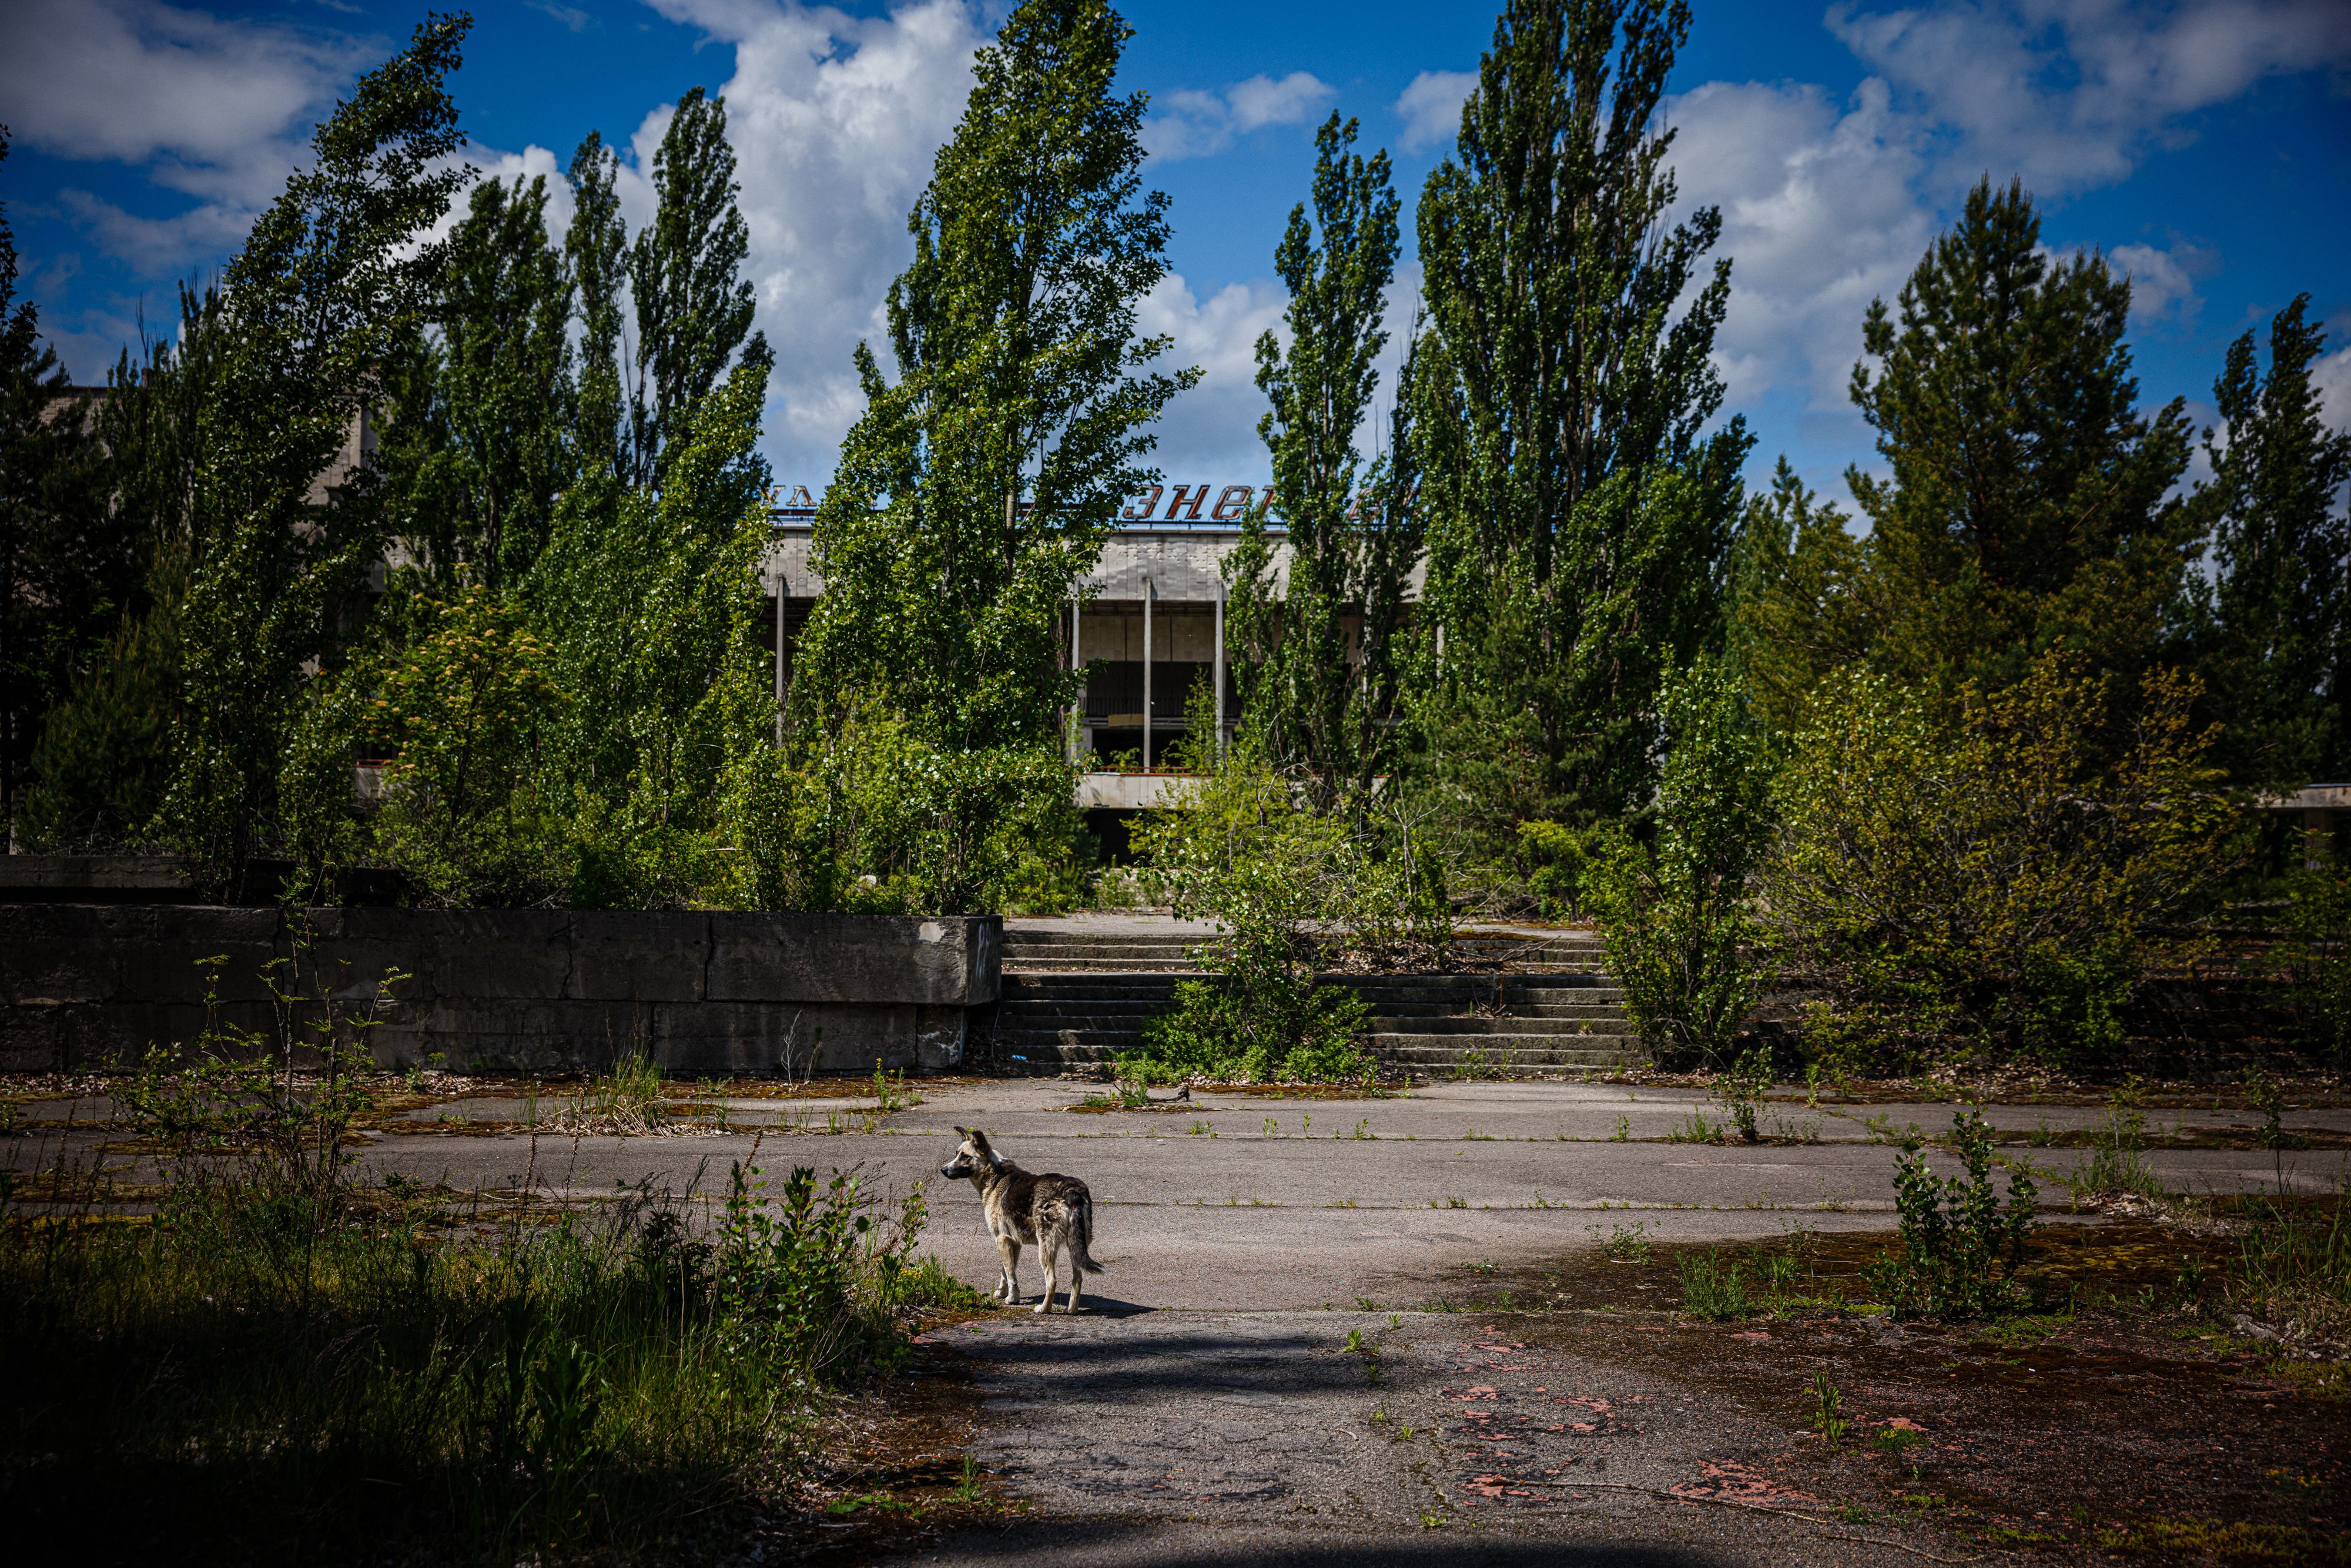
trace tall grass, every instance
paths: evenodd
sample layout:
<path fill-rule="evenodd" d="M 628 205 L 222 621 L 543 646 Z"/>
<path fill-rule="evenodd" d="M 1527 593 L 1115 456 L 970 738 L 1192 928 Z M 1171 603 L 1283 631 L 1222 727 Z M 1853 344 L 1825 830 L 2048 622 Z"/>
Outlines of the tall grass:
<path fill-rule="evenodd" d="M 770 1196 L 757 1170 L 739 1170 L 722 1221 L 698 1237 L 684 1207 L 644 1193 L 540 1222 L 448 1214 L 412 1190 L 354 1193 L 330 1212 L 299 1193 L 214 1173 L 177 1182 L 150 1223 L 57 1218 L 13 1219 L 0 1249 L 0 1343 L 8 1352 L 0 1468 L 14 1478 L 12 1515 L 34 1537 L 100 1520 L 114 1550 L 260 1561 L 386 1559 L 512 1563 L 527 1556 L 629 1557 L 710 1527 L 769 1495 L 799 1458 L 819 1398 L 890 1367 L 903 1352 L 894 1309 L 954 1287 L 941 1270 L 908 1261 L 923 1219 L 920 1197 L 883 1217 L 846 1176 L 825 1183 L 802 1167 Z"/>
<path fill-rule="evenodd" d="M 2277 1197 L 2249 1204 L 2236 1257 L 2228 1271 L 2231 1296 L 2276 1323 L 2293 1325 L 2302 1335 L 2336 1339 L 2351 1335 L 2351 1202 L 2348 1190 L 2329 1205 L 2294 1203 Z"/>

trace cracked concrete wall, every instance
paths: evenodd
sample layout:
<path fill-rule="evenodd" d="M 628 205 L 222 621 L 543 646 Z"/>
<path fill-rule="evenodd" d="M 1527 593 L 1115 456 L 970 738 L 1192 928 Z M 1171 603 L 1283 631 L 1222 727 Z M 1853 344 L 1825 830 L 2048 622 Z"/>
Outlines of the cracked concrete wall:
<path fill-rule="evenodd" d="M 388 969 L 405 974 L 366 1041 L 379 1061 L 548 1071 L 603 1067 L 637 1043 L 671 1072 L 719 1074 L 952 1068 L 962 1061 L 971 1010 L 998 999 L 1001 924 L 995 916 L 903 917 L 683 911 L 437 911 L 360 908 L 290 912 L 200 905 L 0 904 L 0 1071 L 77 1071 L 134 1064 L 151 1044 L 191 1043 L 210 1021 L 256 1031 L 275 1044 L 319 1013 L 315 1000 L 289 1009 L 271 996 L 270 980 L 308 998 L 326 997 L 345 1018 L 372 995 Z"/>

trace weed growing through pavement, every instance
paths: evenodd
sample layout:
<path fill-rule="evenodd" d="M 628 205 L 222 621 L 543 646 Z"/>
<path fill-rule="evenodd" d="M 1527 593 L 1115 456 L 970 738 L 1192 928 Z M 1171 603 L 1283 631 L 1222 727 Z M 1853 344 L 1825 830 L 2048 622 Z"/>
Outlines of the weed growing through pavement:
<path fill-rule="evenodd" d="M 2028 1171 L 2011 1169 L 2005 1205 L 1992 1189 L 1990 1132 L 1980 1112 L 1972 1107 L 1954 1116 L 1951 1141 L 1963 1164 L 1965 1176 L 1938 1178 L 1932 1174 L 1917 1138 L 1905 1138 L 1896 1174 L 1899 1249 L 1880 1253 L 1868 1269 L 1871 1288 L 1900 1316 L 1974 1317 L 2011 1310 L 2016 1303 L 2015 1272 L 2022 1261 L 2032 1231 L 2038 1188 Z"/>
<path fill-rule="evenodd" d="M 1370 1140 L 1371 1135 L 1368 1131 L 1368 1117 L 1359 1119 L 1349 1137 L 1357 1141 Z"/>
<path fill-rule="evenodd" d="M 1878 1429 L 1872 1440 L 1880 1452 L 1907 1466 L 1914 1484 L 1919 1478 L 1918 1467 L 1911 1458 L 1912 1451 L 1928 1442 L 1927 1434 L 1914 1426 L 1895 1424 L 1890 1422 Z"/>
<path fill-rule="evenodd" d="M 1206 1120 L 1195 1120 L 1190 1124 L 1188 1130 L 1189 1134 L 1196 1136 L 1206 1134 L 1210 1132 L 1210 1125 Z"/>
<path fill-rule="evenodd" d="M 1771 1050 L 1768 1044 L 1759 1040 L 1717 1077 L 1711 1092 L 1726 1109 L 1729 1127 L 1734 1128 L 1740 1141 L 1751 1145 L 1759 1140 L 1759 1114 L 1772 1081 Z"/>
<path fill-rule="evenodd" d="M 1638 1221 L 1630 1226 L 1614 1224 L 1603 1248 L 1605 1255 L 1617 1261 L 1646 1264 L 1652 1260 L 1652 1248 L 1646 1221 Z M 1597 1233 L 1597 1224 L 1586 1227 L 1587 1230 Z"/>
<path fill-rule="evenodd" d="M 2265 1121 L 2257 1134 L 2260 1142 L 2273 1153 L 2276 1193 L 2283 1195 L 2283 1153 L 2288 1149 L 2300 1147 L 2304 1140 L 2284 1128 L 2281 1118 L 2284 1103 L 2282 1087 L 2273 1078 L 2255 1068 L 2247 1075 L 2247 1095 L 2252 1107 L 2262 1112 Z"/>
<path fill-rule="evenodd" d="M 2092 1134 L 2091 1160 L 2070 1180 L 2078 1197 L 2131 1196 L 2158 1200 L 2165 1195 L 2160 1180 L 2143 1157 L 2147 1117 L 2141 1106 L 2140 1079 L 2131 1074 L 2110 1092 L 2105 1110 Z"/>
<path fill-rule="evenodd" d="M 1667 1141 L 1677 1143 L 1720 1144 L 1727 1141 L 1727 1129 L 1724 1124 L 1709 1121 L 1702 1112 L 1693 1110 L 1687 1116 L 1684 1122 L 1666 1134 Z"/>
<path fill-rule="evenodd" d="M 1629 1141 L 1629 1118 L 1620 1113 L 1616 1120 L 1611 1141 L 1621 1143 Z"/>
<path fill-rule="evenodd" d="M 1278 1138 L 1280 1134 L 1277 1119 L 1269 1115 L 1263 1118 L 1261 1135 L 1267 1139 Z"/>
<path fill-rule="evenodd" d="M 1714 1321 L 1730 1321 L 1751 1316 L 1755 1308 L 1747 1288 L 1746 1265 L 1738 1260 L 1723 1260 L 1714 1248 L 1702 1254 L 1686 1254 L 1679 1262 L 1684 1310 L 1698 1317 Z"/>
<path fill-rule="evenodd" d="M 1826 1371 L 1814 1374 L 1813 1385 L 1815 1406 L 1812 1426 L 1833 1447 L 1841 1443 L 1847 1433 L 1849 1423 L 1842 1414 L 1843 1394 L 1834 1386 Z"/>

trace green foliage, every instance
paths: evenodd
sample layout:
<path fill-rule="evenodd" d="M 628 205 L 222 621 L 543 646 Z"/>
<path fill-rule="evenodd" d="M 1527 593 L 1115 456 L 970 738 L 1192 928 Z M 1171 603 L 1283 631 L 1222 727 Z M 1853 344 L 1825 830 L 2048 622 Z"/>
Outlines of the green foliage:
<path fill-rule="evenodd" d="M 543 175 L 509 187 L 493 179 L 475 186 L 467 214 L 453 228 L 430 281 L 429 333 L 419 332 L 406 344 L 390 389 L 393 399 L 377 458 L 385 473 L 387 526 L 411 561 L 434 584 L 446 588 L 463 567 L 474 580 L 497 589 L 523 581 L 546 541 L 558 497 L 576 476 L 567 424 L 571 409 L 571 359 L 568 338 L 574 288 L 562 255 L 549 244 L 545 219 L 547 188 Z"/>
<path fill-rule="evenodd" d="M 2091 1130 L 2091 1158 L 2071 1180 L 2077 1195 L 2095 1197 L 2129 1196 L 2159 1199 L 2164 1190 L 2158 1174 L 2146 1163 L 2143 1155 L 2147 1117 L 2141 1104 L 2140 1081 L 2132 1074 L 2111 1091 L 2098 1124 Z"/>
<path fill-rule="evenodd" d="M 1377 389 L 1376 359 L 1387 341 L 1383 312 L 1397 250 L 1397 205 L 1384 151 L 1367 161 L 1353 152 L 1357 124 L 1332 115 L 1318 132 L 1311 226 L 1305 203 L 1294 207 L 1275 263 L 1290 295 L 1287 350 L 1270 330 L 1257 343 L 1258 384 L 1272 406 L 1259 426 L 1272 459 L 1272 509 L 1283 520 L 1289 553 L 1286 579 L 1277 594 L 1265 511 L 1253 512 L 1226 568 L 1233 591 L 1228 641 L 1238 651 L 1244 701 L 1263 725 L 1277 756 L 1296 760 L 1317 808 L 1343 803 L 1358 815 L 1370 805 L 1374 779 L 1389 770 L 1397 747 L 1405 586 L 1420 542 L 1411 509 L 1386 503 L 1384 470 L 1360 488 L 1355 434 Z"/>
<path fill-rule="evenodd" d="M 2161 951 L 2162 931 L 2189 915 L 2237 858 L 2238 817 L 2203 758 L 2212 738 L 2189 725 L 2194 683 L 2161 670 L 2143 678 L 2133 719 L 2116 728 L 2105 677 L 2080 675 L 2053 653 L 2001 693 L 1967 692 L 1955 727 L 1936 727 L 1916 695 L 1868 672 L 1844 671 L 1823 684 L 1777 784 L 1781 841 L 1763 874 L 1777 962 L 1831 998 L 1813 1021 L 1842 1061 L 1966 1043 L 1991 1055 L 2054 1061 L 2098 1060 L 2121 1045 L 2124 1009 Z"/>
<path fill-rule="evenodd" d="M 2273 1322 L 2297 1325 L 2313 1336 L 2335 1337 L 2351 1322 L 2351 1213 L 2342 1192 L 2327 1203 L 2296 1204 L 2281 1194 L 2253 1203 L 2239 1239 L 2239 1251 L 2228 1268 L 2228 1287 L 2232 1299 Z"/>
<path fill-rule="evenodd" d="M 1964 1176 L 1937 1177 L 1931 1172 L 1916 1134 L 1903 1138 L 1896 1173 L 1900 1250 L 1882 1253 L 1870 1268 L 1871 1289 L 1901 1316 L 1973 1318 L 2009 1310 L 2016 1301 L 2015 1272 L 2026 1257 L 2039 1188 L 2022 1167 L 2011 1172 L 2004 1205 L 1994 1191 L 1991 1174 L 1991 1134 L 1979 1111 L 1971 1108 L 1955 1114 L 1950 1139 L 1966 1172 Z"/>
<path fill-rule="evenodd" d="M 891 342 L 900 379 L 890 383 L 868 348 L 858 350 L 868 408 L 849 434 L 816 525 L 816 565 L 827 584 L 795 655 L 792 719 L 831 732 L 853 715 L 880 711 L 905 720 L 928 742 L 956 750 L 1061 747 L 1060 713 L 1073 697 L 1079 674 L 1065 668 L 1056 626 L 1128 494 L 1154 476 L 1138 465 L 1154 441 L 1145 428 L 1196 372 L 1144 373 L 1167 341 L 1135 337 L 1136 303 L 1165 274 L 1165 197 L 1140 194 L 1142 96 L 1112 92 L 1127 27 L 1101 0 L 1029 0 L 1013 9 L 995 44 L 979 51 L 967 108 L 909 220 L 915 258 L 888 294 Z"/>
<path fill-rule="evenodd" d="M 1719 1075 L 1711 1091 L 1728 1112 L 1741 1141 L 1751 1144 L 1759 1141 L 1758 1114 L 1774 1079 L 1771 1047 L 1760 1040 Z"/>
<path fill-rule="evenodd" d="M 392 758 L 382 770 L 375 845 L 428 903 L 457 907 L 530 905 L 557 899 L 569 890 L 570 850 L 562 812 L 569 801 L 554 789 L 542 749 L 567 721 L 565 695 L 546 673 L 550 653 L 528 628 L 518 598 L 474 584 L 423 610 L 433 623 L 388 670 L 362 664 L 348 678 L 373 692 L 358 725 L 365 756 Z M 327 729 L 335 730 L 333 701 L 321 702 Z"/>
<path fill-rule="evenodd" d="M 1584 877 L 1585 895 L 1604 926 L 1609 972 L 1625 989 L 1627 1007 L 1652 1051 L 1711 1063 L 1721 1061 L 1761 992 L 1764 976 L 1749 951 L 1760 935 L 1747 883 L 1769 832 L 1770 771 L 1761 735 L 1745 710 L 1735 676 L 1719 660 L 1703 660 L 1667 686 L 1662 697 L 1667 745 L 1656 800 L 1654 844 L 1625 839 Z"/>
<path fill-rule="evenodd" d="M 2303 1045 L 2337 1062 L 2351 1059 L 2351 874 L 2331 862 L 2317 866 L 2298 865 L 2283 878 L 2279 889 L 2286 901 L 2275 918 L 2277 936 L 2265 955 L 2264 974 L 2275 997 L 2294 1019 Z"/>
<path fill-rule="evenodd" d="M 28 849 L 117 848 L 144 843 L 168 789 L 172 770 L 171 742 L 179 706 L 178 599 L 163 595 L 144 614 L 127 618 L 90 671 L 48 715 L 31 762 L 37 780 L 16 823 L 19 839 Z"/>
<path fill-rule="evenodd" d="M 1874 300 L 1864 327 L 1865 354 L 1852 376 L 1852 398 L 1876 433 L 1890 478 L 1848 470 L 1848 482 L 1871 527 L 1861 599 L 1871 620 L 1872 664 L 1948 694 L 1972 682 L 1991 690 L 2025 677 L 2033 660 L 2054 644 L 2072 648 L 2092 672 L 2121 674 L 2120 698 L 2159 649 L 2187 566 L 2195 521 L 2169 493 L 2189 457 L 2187 426 L 2179 399 L 2147 419 L 2137 413 L 2126 332 L 2130 284 L 2095 252 L 2058 262 L 2040 246 L 2038 213 L 2020 183 L 1996 192 L 1986 179 L 1970 193 L 1960 222 L 1932 246 L 1899 295 L 1898 316 Z"/>
<path fill-rule="evenodd" d="M 1548 820 L 1521 821 L 1517 827 L 1519 843 L 1513 871 L 1541 917 L 1573 919 L 1585 913 L 1588 906 L 1587 882 L 1596 865 L 1614 850 L 1615 840 L 1608 829 L 1601 827 L 1578 828 Z"/>
<path fill-rule="evenodd" d="M 762 335 L 749 332 L 754 308 L 754 287 L 738 275 L 747 252 L 747 227 L 737 206 L 736 157 L 727 141 L 725 101 L 695 87 L 680 99 L 653 158 L 652 175 L 658 200 L 653 223 L 638 233 L 626 260 L 636 325 L 627 476 L 634 486 L 661 488 L 673 457 L 692 437 L 698 406 L 717 384 L 741 346 L 743 364 L 758 366 L 763 380 L 773 361 Z M 612 236 L 591 228 L 581 243 L 599 258 L 590 265 L 606 270 L 601 253 Z M 596 217 L 614 225 L 606 185 L 597 192 Z M 580 150 L 595 179 L 609 180 L 609 170 L 597 170 L 592 140 Z M 601 352 L 610 316 L 590 321 L 590 337 Z"/>
<path fill-rule="evenodd" d="M 1683 1297 L 1683 1310 L 1698 1317 L 1714 1321 L 1732 1321 L 1753 1316 L 1756 1308 L 1748 1288 L 1744 1261 L 1721 1259 L 1711 1247 L 1703 1254 L 1693 1252 L 1683 1255 L 1678 1263 Z"/>
<path fill-rule="evenodd" d="M 1748 437 L 1741 421 L 1701 438 L 1723 395 L 1708 354 L 1729 296 L 1728 261 L 1701 280 L 1700 263 L 1720 231 L 1712 207 L 1666 226 L 1677 193 L 1659 107 L 1689 16 L 1680 0 L 1530 0 L 1506 7 L 1462 114 L 1458 153 L 1432 172 L 1417 208 L 1426 319 L 1411 350 L 1408 426 L 1398 451 L 1429 541 L 1424 623 L 1442 631 L 1442 654 L 1422 674 L 1429 768 L 1480 857 L 1509 853 L 1520 820 L 1581 822 L 1626 811 L 1646 790 L 1660 679 L 1713 637 Z"/>
<path fill-rule="evenodd" d="M 379 403 L 383 370 L 413 331 L 437 245 L 402 253 L 440 218 L 466 173 L 446 162 L 463 144 L 444 78 L 456 68 L 465 19 L 436 16 L 420 25 L 406 49 L 365 76 L 313 137 L 314 161 L 262 214 L 223 278 L 220 358 L 198 416 L 193 568 L 182 612 L 180 764 L 162 811 L 171 833 L 214 887 L 233 885 L 274 818 L 281 755 L 302 695 L 305 664 L 328 652 L 338 615 L 382 544 L 371 476 L 363 468 L 324 495 L 319 482 L 348 441 L 353 407 Z"/>
<path fill-rule="evenodd" d="M 2271 319 L 2268 371 L 2260 371 L 2250 329 L 2231 345 L 2214 392 L 2226 435 L 2208 432 L 2205 444 L 2214 477 L 2193 505 L 2212 521 L 2211 653 L 2208 661 L 2215 711 L 2227 716 L 2221 752 L 2237 781 L 2289 784 L 2342 776 L 2351 757 L 2344 705 L 2351 699 L 2351 517 L 2337 503 L 2351 472 L 2351 432 L 2330 430 L 2312 370 L 2324 352 L 2327 334 L 2304 319 L 2309 297 L 2303 294 Z"/>
<path fill-rule="evenodd" d="M 16 817 L 31 778 L 30 760 L 45 716 L 105 646 L 140 588 L 148 540 L 106 505 L 101 450 L 94 437 L 89 399 L 74 397 L 53 349 L 40 341 L 37 308 L 16 295 L 20 265 L 4 208 L 0 210 L 0 833 Z M 0 126 L 0 167 L 9 155 L 8 131 Z"/>
<path fill-rule="evenodd" d="M 1743 678 L 1750 703 L 1770 733 L 1782 736 L 1801 727 L 1807 703 L 1823 674 L 1863 657 L 1868 652 L 1871 626 L 1858 593 L 1865 568 L 1864 547 L 1847 529 L 1845 513 L 1833 503 L 1820 503 L 1782 456 L 1769 495 L 1750 497 L 1735 549 L 1727 610 L 1729 654 Z"/>
<path fill-rule="evenodd" d="M 1368 1028 L 1368 1007 L 1345 988 L 1315 983 L 1325 955 L 1317 926 L 1348 898 L 1362 849 L 1341 818 L 1313 812 L 1269 758 L 1261 731 L 1248 724 L 1184 808 L 1158 811 L 1134 831 L 1133 841 L 1144 863 L 1146 886 L 1179 912 L 1207 916 L 1221 929 L 1201 956 L 1218 977 L 1178 983 L 1173 1009 L 1147 1022 L 1144 1039 L 1149 1056 L 1178 1071 L 1232 1080 L 1327 1081 L 1366 1077 L 1374 1065 L 1360 1043 Z"/>

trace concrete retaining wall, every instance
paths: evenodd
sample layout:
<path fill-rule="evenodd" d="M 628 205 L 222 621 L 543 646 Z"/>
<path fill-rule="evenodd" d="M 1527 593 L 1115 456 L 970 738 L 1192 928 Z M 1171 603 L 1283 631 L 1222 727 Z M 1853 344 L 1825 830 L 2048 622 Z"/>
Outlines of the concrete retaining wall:
<path fill-rule="evenodd" d="M 440 1057 L 449 1067 L 544 1071 L 604 1067 L 635 1042 L 674 1073 L 757 1073 L 952 1068 L 962 1061 L 971 1009 L 997 1000 L 1002 924 L 993 916 L 919 918 L 706 912 L 451 911 L 23 904 L 0 905 L 0 1071 L 72 1071 L 135 1062 L 150 1044 L 192 1040 L 206 1025 L 207 971 L 216 972 L 217 1019 L 282 1040 L 288 1011 L 271 998 L 267 979 L 350 1009 L 374 993 L 387 967 L 407 974 L 367 1041 L 379 1061 L 398 1066 Z"/>

